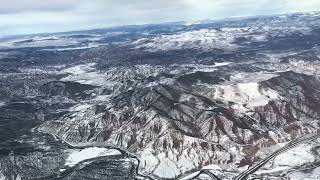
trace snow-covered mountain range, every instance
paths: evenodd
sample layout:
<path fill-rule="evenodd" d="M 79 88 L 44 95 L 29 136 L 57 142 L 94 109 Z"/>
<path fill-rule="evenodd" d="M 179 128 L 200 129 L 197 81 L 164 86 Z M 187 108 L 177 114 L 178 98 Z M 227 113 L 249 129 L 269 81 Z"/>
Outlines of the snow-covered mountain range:
<path fill-rule="evenodd" d="M 320 18 L 319 13 L 309 13 L 210 21 L 192 24 L 176 23 L 157 25 L 133 26 L 77 32 L 36 35 L 6 38 L 0 41 L 0 135 L 0 179 L 37 179 L 41 178 L 82 179 L 105 179 L 109 177 L 121 179 L 209 179 L 213 175 L 221 179 L 232 179 L 242 172 L 264 160 L 281 148 L 290 148 L 269 161 L 253 173 L 247 174 L 246 178 L 287 178 L 292 179 L 317 178 L 319 166 L 319 152 L 318 139 L 298 143 L 291 147 L 296 141 L 319 133 L 320 105 L 319 52 Z"/>

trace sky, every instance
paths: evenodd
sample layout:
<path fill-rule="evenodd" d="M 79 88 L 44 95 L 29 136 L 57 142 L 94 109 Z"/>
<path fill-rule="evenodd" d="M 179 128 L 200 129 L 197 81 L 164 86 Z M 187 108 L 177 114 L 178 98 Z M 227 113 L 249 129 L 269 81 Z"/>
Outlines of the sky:
<path fill-rule="evenodd" d="M 28 34 L 48 32 L 58 32 L 87 29 L 108 27 L 124 25 L 129 25 L 170 22 L 179 21 L 192 21 L 243 16 L 264 15 L 295 12 L 307 12 L 320 10 L 320 0 L 0 0 L 0 36 L 19 34 Z"/>

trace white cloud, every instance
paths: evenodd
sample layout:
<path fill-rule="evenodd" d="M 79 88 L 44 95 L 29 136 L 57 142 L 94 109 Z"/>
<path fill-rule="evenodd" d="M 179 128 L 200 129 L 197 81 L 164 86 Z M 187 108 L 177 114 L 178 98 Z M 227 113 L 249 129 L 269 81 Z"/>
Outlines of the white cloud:
<path fill-rule="evenodd" d="M 297 0 L 225 0 L 134 0 L 43 0 L 0 0 L 0 34 L 30 33 L 48 32 L 100 27 L 105 27 L 119 25 L 132 24 L 155 23 L 172 21 L 210 19 L 225 17 L 279 13 L 301 11 L 310 11 L 320 9 L 320 0 L 309 0 L 307 1 Z"/>
<path fill-rule="evenodd" d="M 285 3 L 286 9 L 288 10 L 293 9 L 295 11 L 305 11 L 320 10 L 320 1 L 318 0 L 286 0 Z"/>

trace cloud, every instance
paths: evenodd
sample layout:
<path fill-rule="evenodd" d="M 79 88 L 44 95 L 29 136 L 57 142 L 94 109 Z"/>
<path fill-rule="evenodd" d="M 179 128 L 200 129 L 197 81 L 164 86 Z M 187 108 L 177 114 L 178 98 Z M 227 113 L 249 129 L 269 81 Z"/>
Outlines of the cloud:
<path fill-rule="evenodd" d="M 30 33 L 64 31 L 79 29 L 95 28 L 129 24 L 157 23 L 183 20 L 187 21 L 218 18 L 234 16 L 257 15 L 301 11 L 307 11 L 318 10 L 320 7 L 320 0 L 276 0 L 278 1 L 270 0 L 0 0 L 0 33 L 5 34 Z"/>
<path fill-rule="evenodd" d="M 296 11 L 305 11 L 320 10 L 320 1 L 318 0 L 286 0 L 285 3 L 285 5 L 288 10 L 293 9 Z"/>
<path fill-rule="evenodd" d="M 36 12 L 65 11 L 74 9 L 77 5 L 77 1 L 75 0 L 0 0 L 0 5 L 1 3 L 0 10 L 0 14 L 13 14 L 25 12 Z"/>

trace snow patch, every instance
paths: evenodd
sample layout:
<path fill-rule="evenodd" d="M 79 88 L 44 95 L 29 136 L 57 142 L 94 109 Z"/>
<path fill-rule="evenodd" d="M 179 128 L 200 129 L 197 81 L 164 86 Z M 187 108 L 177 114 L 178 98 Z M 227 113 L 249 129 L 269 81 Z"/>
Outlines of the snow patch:
<path fill-rule="evenodd" d="M 101 47 L 99 46 L 104 45 L 106 44 L 90 43 L 88 45 L 84 46 L 73 47 L 63 48 L 57 48 L 43 49 L 39 50 L 42 51 L 63 51 L 76 50 L 80 50 L 94 48 Z"/>
<path fill-rule="evenodd" d="M 272 100 L 276 99 L 280 97 L 278 93 L 275 91 L 271 89 L 261 89 L 258 83 L 254 82 L 252 83 L 241 83 L 233 85 L 219 85 L 216 89 L 214 96 L 215 99 L 217 99 L 225 101 L 233 102 L 237 105 L 233 106 L 236 108 L 242 109 L 242 105 L 247 108 L 250 108 L 267 105 L 270 100 Z"/>
<path fill-rule="evenodd" d="M 303 180 L 301 179 L 306 180 L 319 180 L 320 178 L 320 167 L 319 167 L 315 169 L 310 172 L 306 173 L 300 172 L 295 172 L 290 174 L 289 177 L 290 180 Z"/>
<path fill-rule="evenodd" d="M 202 168 L 204 170 L 223 170 L 220 166 L 213 164 L 209 165 L 208 165 Z"/>
<path fill-rule="evenodd" d="M 57 37 L 53 36 L 47 36 L 45 37 L 39 37 L 27 38 L 23 38 L 11 39 L 0 43 L 0 46 L 7 48 L 13 48 L 32 47 L 45 47 L 62 46 L 66 47 L 64 46 L 76 45 L 80 43 L 79 41 L 72 39 L 61 39 Z"/>
<path fill-rule="evenodd" d="M 78 75 L 89 72 L 94 70 L 93 66 L 97 64 L 93 63 L 88 63 L 90 64 L 85 64 L 79 65 L 65 69 L 61 71 L 61 74 L 65 74 L 66 73 L 74 75 Z"/>
<path fill-rule="evenodd" d="M 219 63 L 215 63 L 214 65 L 210 65 L 194 64 L 184 64 L 179 66 L 182 67 L 186 67 L 194 70 L 188 73 L 203 72 L 213 72 L 217 70 L 217 67 L 226 66 L 232 63 L 230 62 L 223 62 Z"/>
<path fill-rule="evenodd" d="M 1 172 L 0 175 L 0 180 L 6 180 L 6 178 Z"/>
<path fill-rule="evenodd" d="M 163 153 L 159 155 L 159 157 L 161 160 L 159 165 L 158 165 L 153 173 L 157 176 L 164 178 L 174 178 L 181 174 L 181 173 L 177 166 L 174 162 L 167 158 L 166 159 L 166 155 Z"/>
<path fill-rule="evenodd" d="M 234 84 L 237 83 L 243 83 L 258 82 L 256 83 L 263 81 L 268 80 L 274 77 L 279 76 L 277 74 L 265 72 L 261 71 L 262 72 L 257 72 L 251 73 L 243 72 L 235 74 L 234 75 L 230 77 L 230 82 Z"/>
<path fill-rule="evenodd" d="M 77 105 L 73 107 L 70 108 L 71 111 L 76 111 L 76 112 L 80 111 L 84 111 L 93 106 L 88 104 L 84 104 L 82 105 Z"/>
<path fill-rule="evenodd" d="M 133 44 L 136 45 L 136 48 L 145 48 L 151 51 L 156 51 L 161 50 L 166 51 L 166 50 L 189 49 L 193 48 L 198 49 L 208 50 L 218 48 L 216 49 L 232 50 L 237 49 L 238 46 L 235 44 L 233 44 L 234 40 L 234 35 L 232 31 L 228 31 L 224 32 L 218 30 L 210 29 L 202 29 L 200 30 L 190 31 L 172 35 L 162 35 L 146 41 L 146 39 L 134 41 Z"/>
<path fill-rule="evenodd" d="M 171 78 L 161 78 L 159 82 L 161 84 L 166 85 L 170 85 L 174 84 L 175 79 Z"/>
<path fill-rule="evenodd" d="M 141 160 L 141 166 L 144 167 L 143 170 L 149 173 L 152 172 L 159 163 L 159 159 L 154 155 L 155 153 L 155 152 L 152 148 L 148 148 L 146 149 L 142 152 L 141 153 L 140 162 Z"/>
<path fill-rule="evenodd" d="M 179 179 L 177 180 L 188 180 L 195 179 L 193 178 L 199 174 L 198 170 L 197 172 L 195 172 L 186 176 Z"/>
<path fill-rule="evenodd" d="M 267 41 L 267 36 L 265 35 L 255 35 L 251 37 L 252 39 L 252 41 L 257 42 L 263 42 Z"/>
<path fill-rule="evenodd" d="M 218 67 L 227 66 L 233 63 L 231 62 L 218 62 L 213 65 L 195 64 L 194 63 L 188 64 L 173 64 L 169 66 L 173 69 L 171 69 L 168 74 L 174 75 L 189 74 L 195 73 L 198 72 L 213 72 L 219 69 L 218 68 Z M 208 85 L 210 84 L 206 84 L 206 86 Z"/>
<path fill-rule="evenodd" d="M 65 69 L 60 72 L 62 74 L 68 74 L 70 75 L 66 77 L 61 79 L 63 81 L 71 81 L 80 83 L 85 84 L 95 85 L 98 86 L 102 86 L 106 84 L 105 76 L 93 67 L 97 64 L 93 63 L 88 63 L 90 64 L 85 64 L 79 65 Z"/>

